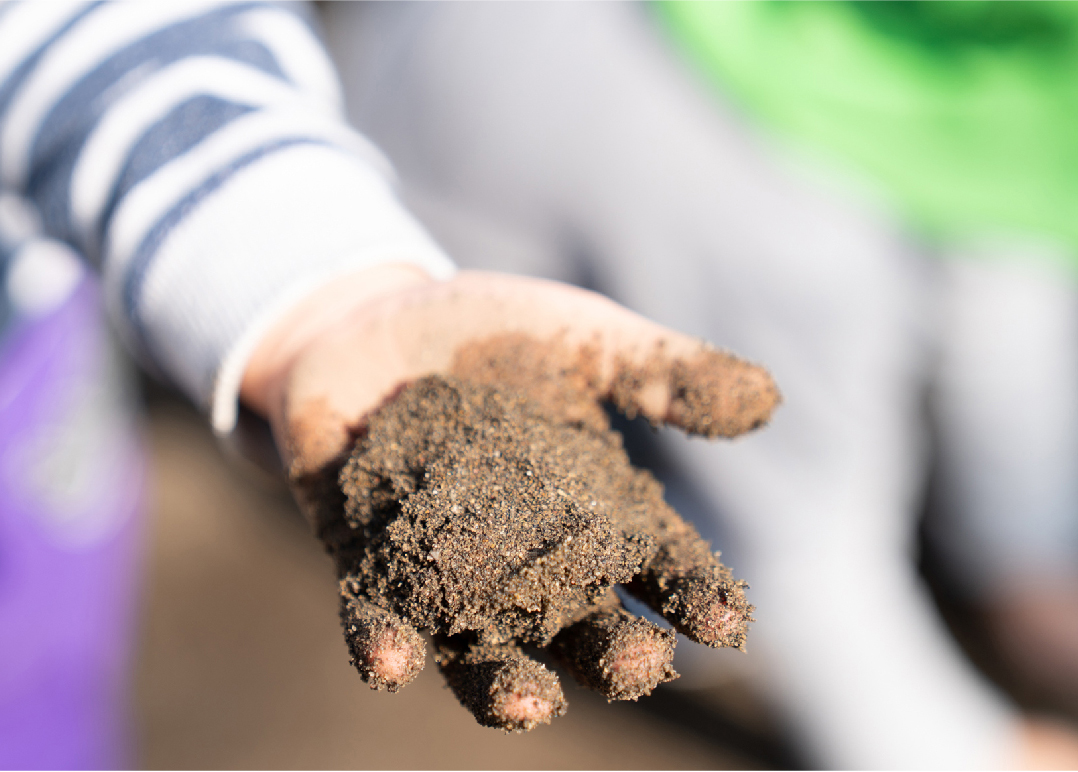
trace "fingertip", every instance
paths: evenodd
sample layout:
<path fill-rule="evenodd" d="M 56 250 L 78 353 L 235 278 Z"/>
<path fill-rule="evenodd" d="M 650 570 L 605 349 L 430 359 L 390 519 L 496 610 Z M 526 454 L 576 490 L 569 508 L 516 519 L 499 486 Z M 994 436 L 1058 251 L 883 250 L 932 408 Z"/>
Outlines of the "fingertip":
<path fill-rule="evenodd" d="M 563 631 L 553 642 L 552 651 L 571 674 L 583 685 L 599 692 L 611 700 L 635 700 L 650 693 L 660 684 L 679 677 L 672 667 L 673 653 L 676 639 L 673 633 L 619 608 L 599 611 Z"/>
<path fill-rule="evenodd" d="M 358 647 L 353 651 L 353 663 L 372 689 L 395 692 L 415 679 L 425 666 L 425 643 L 413 628 L 405 627 L 390 627 L 371 637 L 366 645 Z"/>
<path fill-rule="evenodd" d="M 514 644 L 485 645 L 461 643 L 449 638 L 439 638 L 437 662 L 449 686 L 463 706 L 471 712 L 479 724 L 509 732 L 526 732 L 541 724 L 548 724 L 555 718 L 565 714 L 567 706 L 558 676 L 538 662 L 528 657 Z"/>
<path fill-rule="evenodd" d="M 678 674 L 672 668 L 672 646 L 665 646 L 666 640 L 652 640 L 625 642 L 611 648 L 603 663 L 608 671 L 614 676 L 636 684 L 649 684 L 645 692 L 642 688 L 640 694 L 648 693 L 660 683 L 677 678 Z"/>
<path fill-rule="evenodd" d="M 551 700 L 532 694 L 524 694 L 513 693 L 506 695 L 499 707 L 499 711 L 506 723 L 508 729 L 516 727 L 526 730 L 539 723 L 549 723 L 555 711 L 554 705 Z"/>
<path fill-rule="evenodd" d="M 783 398 L 768 370 L 722 351 L 708 349 L 693 357 L 676 361 L 671 368 L 670 384 L 671 396 L 666 415 L 666 421 L 689 432 L 709 437 L 734 437 L 766 425 Z"/>
<path fill-rule="evenodd" d="M 557 676 L 539 663 L 529 660 L 515 660 L 506 665 L 491 693 L 490 716 L 498 727 L 508 732 L 526 732 L 541 724 L 548 724 L 555 718 L 565 714 L 567 705 Z"/>
<path fill-rule="evenodd" d="M 706 580 L 687 579 L 678 583 L 663 604 L 661 611 L 676 629 L 695 642 L 717 648 L 721 647 L 744 648 L 749 623 L 753 621 L 752 612 L 755 608 L 748 603 L 744 593 L 744 584 L 740 582 L 716 584 Z"/>
<path fill-rule="evenodd" d="M 362 598 L 349 597 L 343 596 L 341 617 L 352 663 L 366 683 L 373 689 L 395 692 L 412 681 L 424 669 L 426 658 L 426 644 L 416 629 L 396 615 Z"/>
<path fill-rule="evenodd" d="M 765 425 L 781 401 L 781 395 L 768 370 L 698 341 L 675 348 L 660 343 L 644 358 L 617 357 L 606 397 L 622 412 L 631 418 L 641 414 L 655 423 L 664 422 L 691 433 L 710 437 L 734 437 Z"/>
<path fill-rule="evenodd" d="M 608 699 L 634 700 L 650 694 L 658 685 L 677 679 L 679 675 L 674 669 L 672 664 L 675 639 L 674 634 L 656 627 L 636 636 L 628 636 L 614 643 L 599 664 L 605 672 L 605 683 L 602 692 Z"/>

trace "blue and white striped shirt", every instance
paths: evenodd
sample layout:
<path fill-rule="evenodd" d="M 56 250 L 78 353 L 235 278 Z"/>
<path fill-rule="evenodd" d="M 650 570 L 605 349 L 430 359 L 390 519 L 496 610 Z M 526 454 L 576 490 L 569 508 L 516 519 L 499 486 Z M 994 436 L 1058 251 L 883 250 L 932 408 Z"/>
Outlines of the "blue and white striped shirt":
<path fill-rule="evenodd" d="M 245 363 L 262 333 L 293 303 L 333 278 L 384 262 L 411 261 L 439 278 L 452 274 L 452 264 L 398 202 L 389 185 L 390 168 L 378 151 L 344 123 L 339 86 L 332 65 L 308 23 L 308 10 L 304 5 L 186 0 L 179 2 L 11 2 L 0 4 L 0 185 L 9 210 L 34 213 L 36 235 L 65 243 L 99 271 L 111 318 L 130 347 L 212 413 L 215 429 L 228 432 L 234 424 L 238 389 Z M 0 198 L 0 254 L 15 255 L 28 244 L 26 234 L 5 234 L 5 206 Z"/>

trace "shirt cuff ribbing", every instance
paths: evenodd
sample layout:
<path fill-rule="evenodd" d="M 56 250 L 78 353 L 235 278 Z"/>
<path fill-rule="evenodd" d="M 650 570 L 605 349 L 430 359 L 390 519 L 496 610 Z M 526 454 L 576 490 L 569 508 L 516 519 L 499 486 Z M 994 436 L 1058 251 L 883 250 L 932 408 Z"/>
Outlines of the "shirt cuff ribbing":
<path fill-rule="evenodd" d="M 439 280 L 451 277 L 456 267 L 399 202 L 386 179 L 372 165 L 350 153 L 326 145 L 298 145 L 279 150 L 238 171 L 190 210 L 170 231 L 146 267 L 133 297 L 129 277 L 105 275 L 110 307 L 123 332 L 163 374 L 209 411 L 215 432 L 229 434 L 236 425 L 239 387 L 247 363 L 262 336 L 290 309 L 320 287 L 343 276 L 388 263 L 414 264 Z"/>

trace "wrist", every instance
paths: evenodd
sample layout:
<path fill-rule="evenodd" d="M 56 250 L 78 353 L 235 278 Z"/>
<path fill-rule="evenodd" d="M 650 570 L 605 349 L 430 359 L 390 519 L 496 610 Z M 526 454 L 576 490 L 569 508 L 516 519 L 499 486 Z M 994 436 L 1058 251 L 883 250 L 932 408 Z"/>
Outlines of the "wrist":
<path fill-rule="evenodd" d="M 259 340 L 245 368 L 240 387 L 240 399 L 249 408 L 274 424 L 278 422 L 283 405 L 285 388 L 291 369 L 301 354 L 326 334 L 357 314 L 374 302 L 396 293 L 433 282 L 433 278 L 420 267 L 409 263 L 392 263 L 369 268 L 328 284 L 309 294 L 279 318 Z"/>

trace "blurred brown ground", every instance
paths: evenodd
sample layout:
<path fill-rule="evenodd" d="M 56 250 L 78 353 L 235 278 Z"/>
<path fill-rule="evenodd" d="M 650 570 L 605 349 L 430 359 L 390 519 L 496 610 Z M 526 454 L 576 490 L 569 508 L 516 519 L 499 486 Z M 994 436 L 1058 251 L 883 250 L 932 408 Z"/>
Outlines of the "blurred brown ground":
<path fill-rule="evenodd" d="M 335 583 L 329 560 L 308 533 L 289 497 L 230 466 L 198 415 L 170 400 L 159 400 L 150 408 L 149 433 L 153 459 L 154 483 L 135 701 L 140 767 L 160 768 L 759 768 L 761 759 L 663 719 L 633 704 L 610 704 L 563 681 L 570 704 L 567 716 L 521 737 L 479 727 L 446 690 L 431 664 L 411 686 L 396 695 L 369 691 L 350 666 L 337 619 Z M 650 699 L 663 703 L 663 687 Z"/>

